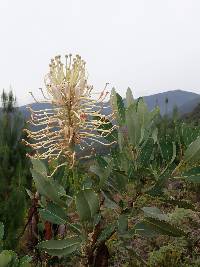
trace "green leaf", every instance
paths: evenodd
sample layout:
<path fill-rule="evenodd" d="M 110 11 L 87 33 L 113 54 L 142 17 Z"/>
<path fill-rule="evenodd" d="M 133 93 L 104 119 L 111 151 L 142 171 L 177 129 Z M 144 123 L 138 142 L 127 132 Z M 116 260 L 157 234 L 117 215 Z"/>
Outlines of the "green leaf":
<path fill-rule="evenodd" d="M 93 227 L 97 226 L 100 222 L 102 218 L 101 214 L 99 213 L 94 216 Z"/>
<path fill-rule="evenodd" d="M 134 104 L 135 101 L 134 100 L 131 89 L 129 87 L 126 92 L 126 101 L 127 107 L 128 107 L 133 104 Z"/>
<path fill-rule="evenodd" d="M 151 186 L 153 187 L 147 191 L 147 195 L 148 194 L 152 196 L 161 196 L 163 193 L 164 186 L 165 186 L 172 173 L 172 164 L 174 161 L 176 157 L 176 146 L 174 142 L 172 142 L 172 146 L 173 150 L 172 157 L 169 163 L 168 164 L 162 172 L 159 177 L 155 184 L 155 185 Z"/>
<path fill-rule="evenodd" d="M 122 150 L 123 152 L 124 146 L 125 141 L 124 143 L 125 140 L 124 137 L 124 133 L 123 133 L 120 131 L 118 131 L 118 144 L 121 152 Z"/>
<path fill-rule="evenodd" d="M 0 223 L 0 242 L 3 238 L 4 234 L 4 225 L 1 221 Z"/>
<path fill-rule="evenodd" d="M 33 166 L 33 169 L 37 170 L 37 172 L 44 176 L 47 176 L 47 169 L 45 165 L 41 160 L 37 159 L 33 159 L 35 158 L 31 159 L 31 162 Z"/>
<path fill-rule="evenodd" d="M 78 234 L 80 237 L 82 228 L 81 224 L 75 223 L 71 223 L 73 224 L 68 223 L 67 225 L 70 230 L 76 234 Z"/>
<path fill-rule="evenodd" d="M 70 197 L 66 195 L 66 192 L 63 186 L 59 184 L 56 180 L 50 179 L 52 180 L 50 180 L 52 184 L 55 188 L 56 192 L 57 190 L 58 196 L 65 198 L 69 198 Z"/>
<path fill-rule="evenodd" d="M 158 128 L 154 128 L 152 132 L 152 138 L 154 142 L 154 144 L 156 144 L 158 140 Z"/>
<path fill-rule="evenodd" d="M 198 166 L 199 167 L 195 167 L 190 169 L 186 171 L 181 174 L 181 178 L 183 178 L 188 182 L 196 183 L 200 183 L 200 167 Z"/>
<path fill-rule="evenodd" d="M 157 113 L 155 110 L 151 112 L 148 111 L 148 108 L 143 98 L 140 98 L 133 104 L 129 106 L 126 110 L 126 123 L 128 131 L 128 135 L 130 142 L 133 146 L 135 149 L 145 141 L 146 143 L 151 133 L 151 129 L 153 124 L 154 118 Z"/>
<path fill-rule="evenodd" d="M 91 220 L 96 213 L 98 212 L 99 208 L 99 202 L 98 195 L 91 189 L 86 189 L 79 191 L 75 199 L 76 204 L 76 208 L 81 220 L 84 221 Z"/>
<path fill-rule="evenodd" d="M 31 257 L 27 255 L 25 256 L 24 257 L 20 259 L 19 267 L 31 267 L 31 265 L 32 257 Z"/>
<path fill-rule="evenodd" d="M 163 195 L 163 191 L 164 187 L 166 184 L 169 178 L 170 178 L 171 172 L 165 171 L 167 172 L 165 172 L 159 176 L 158 180 L 156 182 L 146 193 L 150 195 L 155 197 L 156 196 L 161 196 Z"/>
<path fill-rule="evenodd" d="M 185 152 L 183 159 L 184 162 L 189 163 L 194 163 L 200 161 L 200 136 L 198 136 L 196 140 L 191 143 Z"/>
<path fill-rule="evenodd" d="M 40 215 L 43 220 L 51 222 L 51 223 L 60 225 L 61 224 L 65 224 L 66 222 L 66 214 L 65 210 L 61 207 L 53 203 L 48 203 L 47 208 L 45 209 L 40 209 L 39 211 Z"/>
<path fill-rule="evenodd" d="M 176 227 L 165 221 L 162 221 L 158 219 L 152 218 L 147 218 L 141 222 L 136 224 L 134 228 L 135 232 L 138 234 L 143 235 L 147 237 L 153 237 L 159 235 L 166 235 L 176 237 L 180 237 L 185 235 L 184 231 Z"/>
<path fill-rule="evenodd" d="M 95 165 L 90 166 L 90 171 L 97 175 L 100 179 L 99 183 L 99 187 L 102 188 L 104 185 L 106 181 L 110 175 L 112 169 L 112 165 L 113 165 L 111 161 L 110 164 L 106 164 L 106 166 L 101 164 L 100 165 L 98 161 L 96 161 Z"/>
<path fill-rule="evenodd" d="M 147 141 L 145 145 L 144 145 L 140 151 L 140 152 L 139 156 L 138 161 L 142 166 L 146 166 L 151 164 L 153 157 L 152 159 L 154 152 L 154 144 L 153 139 L 148 139 L 148 143 Z"/>
<path fill-rule="evenodd" d="M 0 267 L 18 267 L 19 261 L 17 255 L 14 251 L 10 250 L 3 250 L 0 254 Z"/>
<path fill-rule="evenodd" d="M 169 135 L 164 135 L 160 137 L 159 138 L 158 143 L 159 145 L 161 156 L 164 162 L 165 161 L 166 163 L 170 162 L 174 155 L 174 152 L 176 156 L 176 149 L 175 151 L 176 145 L 175 147 L 175 142 L 172 143 L 172 137 Z"/>
<path fill-rule="evenodd" d="M 66 256 L 78 250 L 79 250 L 81 244 L 81 240 L 78 236 L 74 236 L 66 239 L 60 240 L 50 240 L 41 242 L 38 246 L 41 250 L 43 250 L 49 254 L 49 255 L 56 256 Z"/>
<path fill-rule="evenodd" d="M 115 190 L 116 190 L 122 193 L 126 191 L 126 187 L 128 182 L 128 177 L 124 173 L 117 170 L 114 170 L 112 175 L 109 180 L 109 182 Z"/>
<path fill-rule="evenodd" d="M 12 255 L 9 253 L 10 252 L 5 250 L 1 252 L 0 255 L 0 267 L 8 267 L 10 262 L 12 261 Z"/>
<path fill-rule="evenodd" d="M 120 126 L 122 126 L 124 124 L 125 120 L 125 109 L 123 100 L 121 96 L 117 93 L 116 92 L 114 88 L 113 88 L 111 92 L 111 105 L 117 121 Z"/>
<path fill-rule="evenodd" d="M 31 200 L 32 199 L 34 198 L 34 194 L 28 189 L 25 189 L 27 193 Z"/>
<path fill-rule="evenodd" d="M 135 106 L 131 105 L 126 111 L 126 121 L 128 133 L 128 135 L 130 142 L 133 146 L 133 147 L 137 147 L 139 145 L 141 137 L 141 127 L 138 114 L 137 113 L 135 109 Z"/>
<path fill-rule="evenodd" d="M 35 185 L 39 193 L 47 198 L 60 205 L 64 205 L 64 203 L 60 198 L 60 192 L 56 190 L 58 189 L 56 184 L 52 179 L 47 177 L 47 175 L 44 171 L 45 166 L 39 161 L 32 161 L 35 163 L 33 164 L 34 168 L 31 171 L 33 179 L 35 183 Z"/>
<path fill-rule="evenodd" d="M 151 124 L 151 120 L 149 118 L 151 113 L 148 110 L 147 104 L 145 102 L 143 98 L 139 98 L 137 102 L 137 113 L 139 117 L 139 119 L 140 127 L 144 129 L 149 127 L 149 124 Z"/>
<path fill-rule="evenodd" d="M 142 209 L 146 218 L 147 217 L 158 219 L 161 220 L 166 221 L 168 220 L 168 216 L 164 214 L 156 207 L 143 207 Z"/>
<path fill-rule="evenodd" d="M 181 128 L 181 137 L 183 141 L 183 143 L 187 148 L 200 134 L 200 128 L 198 127 L 191 127 L 191 125 L 187 123 L 182 123 Z"/>
<path fill-rule="evenodd" d="M 102 195 L 104 196 L 105 200 L 104 199 L 104 204 L 106 208 L 114 209 L 118 209 L 119 207 L 115 201 L 114 201 L 112 197 L 109 193 L 109 192 L 102 191 Z"/>
<path fill-rule="evenodd" d="M 127 232 L 128 228 L 128 219 L 127 215 L 123 214 L 121 214 L 118 219 L 118 230 L 120 234 L 125 234 Z"/>
<path fill-rule="evenodd" d="M 105 241 L 109 238 L 110 238 L 111 235 L 115 232 L 116 228 L 117 227 L 113 224 L 110 224 L 106 226 L 103 230 L 98 238 L 97 243 L 100 243 Z"/>

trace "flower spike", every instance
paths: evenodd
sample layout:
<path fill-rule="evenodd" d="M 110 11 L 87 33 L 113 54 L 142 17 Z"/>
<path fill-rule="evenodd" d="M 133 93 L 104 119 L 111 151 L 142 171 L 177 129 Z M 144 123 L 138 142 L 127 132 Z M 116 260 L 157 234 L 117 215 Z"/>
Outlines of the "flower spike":
<path fill-rule="evenodd" d="M 93 88 L 92 86 L 88 85 L 86 73 L 85 63 L 78 54 L 73 58 L 71 54 L 66 56 L 66 61 L 65 66 L 61 61 L 61 57 L 57 56 L 51 60 L 49 67 L 49 72 L 45 77 L 46 92 L 40 89 L 44 98 L 43 102 L 51 104 L 50 108 L 38 111 L 34 110 L 30 107 L 31 118 L 30 122 L 32 126 L 33 130 L 25 129 L 32 142 L 26 142 L 26 144 L 32 147 L 37 152 L 33 157 L 44 159 L 50 159 L 62 156 L 67 159 L 72 167 L 77 157 L 76 147 L 83 149 L 87 143 L 89 147 L 94 141 L 102 144 L 111 145 L 102 140 L 105 136 L 110 134 L 114 128 L 105 130 L 108 123 L 108 118 L 101 114 L 102 106 L 103 101 L 108 93 L 106 90 L 107 83 L 98 100 L 94 100 L 91 96 Z M 32 93 L 30 94 L 34 97 Z"/>

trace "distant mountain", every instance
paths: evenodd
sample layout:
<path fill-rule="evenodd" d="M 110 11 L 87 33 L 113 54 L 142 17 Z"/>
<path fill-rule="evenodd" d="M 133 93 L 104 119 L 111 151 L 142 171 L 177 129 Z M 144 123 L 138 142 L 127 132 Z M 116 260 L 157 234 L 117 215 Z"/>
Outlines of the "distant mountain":
<path fill-rule="evenodd" d="M 187 102 L 181 106 L 180 105 L 179 112 L 182 114 L 186 114 L 192 112 L 200 103 L 200 96 Z"/>
<path fill-rule="evenodd" d="M 172 113 L 173 110 L 176 105 L 178 109 L 181 114 L 189 112 L 193 110 L 200 100 L 200 95 L 195 93 L 190 92 L 181 90 L 172 90 L 174 91 L 169 91 L 152 95 L 148 96 L 144 96 L 144 98 L 150 110 L 152 110 L 157 104 L 160 108 L 160 111 L 163 116 L 167 111 L 168 114 Z M 166 108 L 166 98 L 168 102 Z"/>
<path fill-rule="evenodd" d="M 172 90 L 174 91 L 169 91 L 161 93 L 151 95 L 147 96 L 144 96 L 144 99 L 147 104 L 149 108 L 149 110 L 152 110 L 155 106 L 159 106 L 160 108 L 161 113 L 163 116 L 166 112 L 170 115 L 176 105 L 178 109 L 181 114 L 187 113 L 192 111 L 200 102 L 200 94 L 198 94 L 191 92 L 180 90 Z M 31 107 L 36 110 L 46 109 L 50 108 L 50 104 L 40 103 L 32 103 Z M 29 117 L 29 113 L 27 109 L 27 106 L 21 106 L 20 109 L 23 114 L 27 119 Z M 109 107 L 104 109 L 104 114 L 108 114 L 110 113 L 110 109 Z M 109 103 L 105 103 L 105 106 L 109 106 Z M 167 103 L 166 105 L 166 101 L 167 99 Z"/>
<path fill-rule="evenodd" d="M 30 113 L 28 109 L 29 106 L 34 110 L 38 110 L 38 111 L 40 110 L 47 109 L 51 108 L 51 104 L 45 103 L 39 103 L 36 102 L 29 105 L 26 105 L 19 107 L 19 108 L 22 113 L 23 115 L 24 113 L 24 117 L 27 118 L 30 116 Z"/>

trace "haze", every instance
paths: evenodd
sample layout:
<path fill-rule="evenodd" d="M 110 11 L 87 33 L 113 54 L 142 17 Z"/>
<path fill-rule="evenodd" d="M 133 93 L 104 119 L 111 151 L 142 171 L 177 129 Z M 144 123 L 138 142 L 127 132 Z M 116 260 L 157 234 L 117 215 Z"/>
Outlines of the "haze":
<path fill-rule="evenodd" d="M 110 83 L 109 88 L 115 87 L 120 94 L 125 95 L 125 91 L 128 86 L 132 88 L 135 96 L 149 95 L 154 93 L 177 89 L 181 89 L 200 93 L 200 0 L 89 0 L 11 0 L 0 0 L 0 35 L 1 39 L 0 48 L 0 88 L 7 90 L 12 87 L 17 96 L 19 105 L 26 104 L 33 101 L 28 92 L 32 91 L 37 97 L 39 87 L 44 87 L 43 79 L 48 70 L 48 65 L 51 58 L 58 54 L 64 55 L 68 53 L 79 54 L 86 60 L 90 82 L 98 91 L 102 89 L 106 82 Z"/>

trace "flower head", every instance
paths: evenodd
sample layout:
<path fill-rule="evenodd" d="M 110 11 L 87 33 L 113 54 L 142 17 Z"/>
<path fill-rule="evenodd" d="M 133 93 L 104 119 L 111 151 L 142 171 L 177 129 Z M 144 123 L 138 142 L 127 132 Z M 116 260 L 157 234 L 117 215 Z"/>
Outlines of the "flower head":
<path fill-rule="evenodd" d="M 80 149 L 84 149 L 85 145 L 92 146 L 93 142 L 102 142 L 101 140 L 102 136 L 108 135 L 114 129 L 108 129 L 105 126 L 108 122 L 107 118 L 101 114 L 102 106 L 102 102 L 107 94 L 105 88 L 97 101 L 91 98 L 93 87 L 88 85 L 86 73 L 85 63 L 78 54 L 73 58 L 71 54 L 66 56 L 66 62 L 64 65 L 61 61 L 61 57 L 57 56 L 51 60 L 49 73 L 45 76 L 46 93 L 42 91 L 44 99 L 42 102 L 50 103 L 51 104 L 50 108 L 37 111 L 30 107 L 31 117 L 30 123 L 34 126 L 32 130 L 25 130 L 32 141 L 31 143 L 27 142 L 25 143 L 31 146 L 36 152 L 35 157 L 45 159 L 58 158 L 62 155 L 69 160 L 72 166 L 74 163 L 76 152 L 76 146 L 80 146 Z"/>

